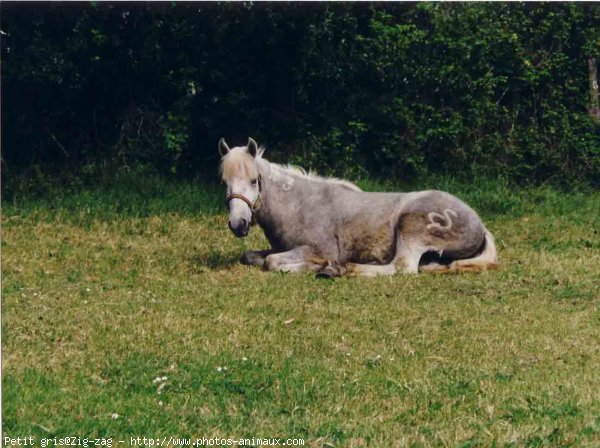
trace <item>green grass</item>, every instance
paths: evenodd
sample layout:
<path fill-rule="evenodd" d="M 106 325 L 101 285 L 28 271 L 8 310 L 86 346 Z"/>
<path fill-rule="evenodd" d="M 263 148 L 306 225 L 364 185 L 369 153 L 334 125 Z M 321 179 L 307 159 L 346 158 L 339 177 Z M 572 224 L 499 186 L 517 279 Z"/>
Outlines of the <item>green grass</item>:
<path fill-rule="evenodd" d="M 449 190 L 473 205 L 496 236 L 502 264 L 500 270 L 479 274 L 393 276 L 388 278 L 320 280 L 309 274 L 279 274 L 237 264 L 242 251 L 267 247 L 258 228 L 246 240 L 237 240 L 227 230 L 222 187 L 151 180 L 123 181 L 111 188 L 48 194 L 45 198 L 16 200 L 4 204 L 2 215 L 2 284 L 3 422 L 6 436 L 89 436 L 286 437 L 304 438 L 309 446 L 529 446 L 600 446 L 600 217 L 599 192 L 560 192 L 547 188 L 517 190 L 489 181 L 479 181 L 476 187 L 442 179 L 425 186 Z M 392 187 L 365 181 L 360 185 L 371 190 Z"/>

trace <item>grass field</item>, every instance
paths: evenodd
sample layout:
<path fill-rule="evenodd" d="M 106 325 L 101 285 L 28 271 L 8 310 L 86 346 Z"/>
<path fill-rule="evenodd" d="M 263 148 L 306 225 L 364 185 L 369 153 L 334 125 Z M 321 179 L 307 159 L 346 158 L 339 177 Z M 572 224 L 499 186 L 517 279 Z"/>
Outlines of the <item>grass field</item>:
<path fill-rule="evenodd" d="M 502 268 L 484 274 L 421 275 L 368 279 L 319 280 L 310 274 L 279 274 L 237 264 L 242 251 L 267 247 L 258 228 L 245 240 L 236 240 L 226 227 L 222 188 L 129 179 L 110 188 L 50 193 L 44 198 L 2 204 L 2 355 L 3 435 L 44 437 L 83 436 L 123 438 L 137 436 L 303 438 L 308 446 L 358 447 L 429 446 L 600 446 L 600 193 L 560 192 L 546 188 L 516 190 L 487 181 L 475 188 L 447 180 L 426 186 L 449 190 L 473 205 L 497 239 Z M 363 181 L 365 190 L 390 187 Z"/>

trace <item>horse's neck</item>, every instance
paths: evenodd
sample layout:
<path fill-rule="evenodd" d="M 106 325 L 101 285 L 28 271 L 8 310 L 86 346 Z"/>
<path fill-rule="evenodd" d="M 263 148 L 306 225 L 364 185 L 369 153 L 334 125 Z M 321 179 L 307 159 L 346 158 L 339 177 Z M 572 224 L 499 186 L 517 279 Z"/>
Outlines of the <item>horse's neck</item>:
<path fill-rule="evenodd" d="M 288 239 L 294 233 L 293 224 L 297 217 L 291 211 L 302 212 L 301 208 L 295 204 L 301 200 L 295 188 L 299 186 L 295 183 L 300 180 L 289 174 L 283 169 L 262 159 L 258 166 L 262 184 L 261 195 L 261 206 L 257 213 L 257 221 L 274 249 L 288 250 Z"/>
<path fill-rule="evenodd" d="M 260 175 L 263 186 L 262 193 L 264 204 L 275 210 L 268 210 L 273 213 L 283 203 L 288 204 L 297 200 L 297 191 L 292 192 L 294 186 L 303 181 L 279 166 L 271 163 L 263 159 L 258 165 Z"/>

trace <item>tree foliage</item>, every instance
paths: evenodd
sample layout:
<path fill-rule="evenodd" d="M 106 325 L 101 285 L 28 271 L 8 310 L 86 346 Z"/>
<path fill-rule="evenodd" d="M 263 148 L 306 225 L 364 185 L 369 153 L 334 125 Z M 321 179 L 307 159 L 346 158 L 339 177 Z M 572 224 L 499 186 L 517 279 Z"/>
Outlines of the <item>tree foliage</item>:
<path fill-rule="evenodd" d="M 3 175 L 10 176 L 36 174 L 109 175 L 119 170 L 159 172 L 182 176 L 214 171 L 217 162 L 216 141 L 224 136 L 233 144 L 242 144 L 249 135 L 268 145 L 272 159 L 296 162 L 334 175 L 406 178 L 435 173 L 500 175 L 514 180 L 598 183 L 600 168 L 600 127 L 588 115 L 588 58 L 600 56 L 600 7 L 592 3 L 417 3 L 312 3 L 157 3 L 23 4 L 1 3 L 3 131 Z"/>

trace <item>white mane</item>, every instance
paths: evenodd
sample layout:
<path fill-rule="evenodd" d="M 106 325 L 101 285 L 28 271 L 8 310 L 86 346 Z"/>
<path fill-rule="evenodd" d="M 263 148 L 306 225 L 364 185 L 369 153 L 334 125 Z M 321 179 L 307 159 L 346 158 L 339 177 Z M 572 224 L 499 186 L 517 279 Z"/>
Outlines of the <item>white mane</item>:
<path fill-rule="evenodd" d="M 302 168 L 289 164 L 285 165 L 270 162 L 262 157 L 266 149 L 262 146 L 258 148 L 256 157 L 253 157 L 247 152 L 245 147 L 240 147 L 232 148 L 226 156 L 222 158 L 221 167 L 221 175 L 224 180 L 232 179 L 236 177 L 256 178 L 258 175 L 257 164 L 263 162 L 267 163 L 278 175 L 297 177 L 319 182 L 339 185 L 355 191 L 362 191 L 358 186 L 348 181 L 337 178 L 320 176 L 311 171 L 308 172 Z"/>
<path fill-rule="evenodd" d="M 281 171 L 285 174 L 306 179 L 313 181 L 322 182 L 333 184 L 336 184 L 355 191 L 362 191 L 359 187 L 349 181 L 337 178 L 320 176 L 311 171 L 307 171 L 300 167 L 289 164 L 286 165 L 269 162 L 271 166 Z"/>

